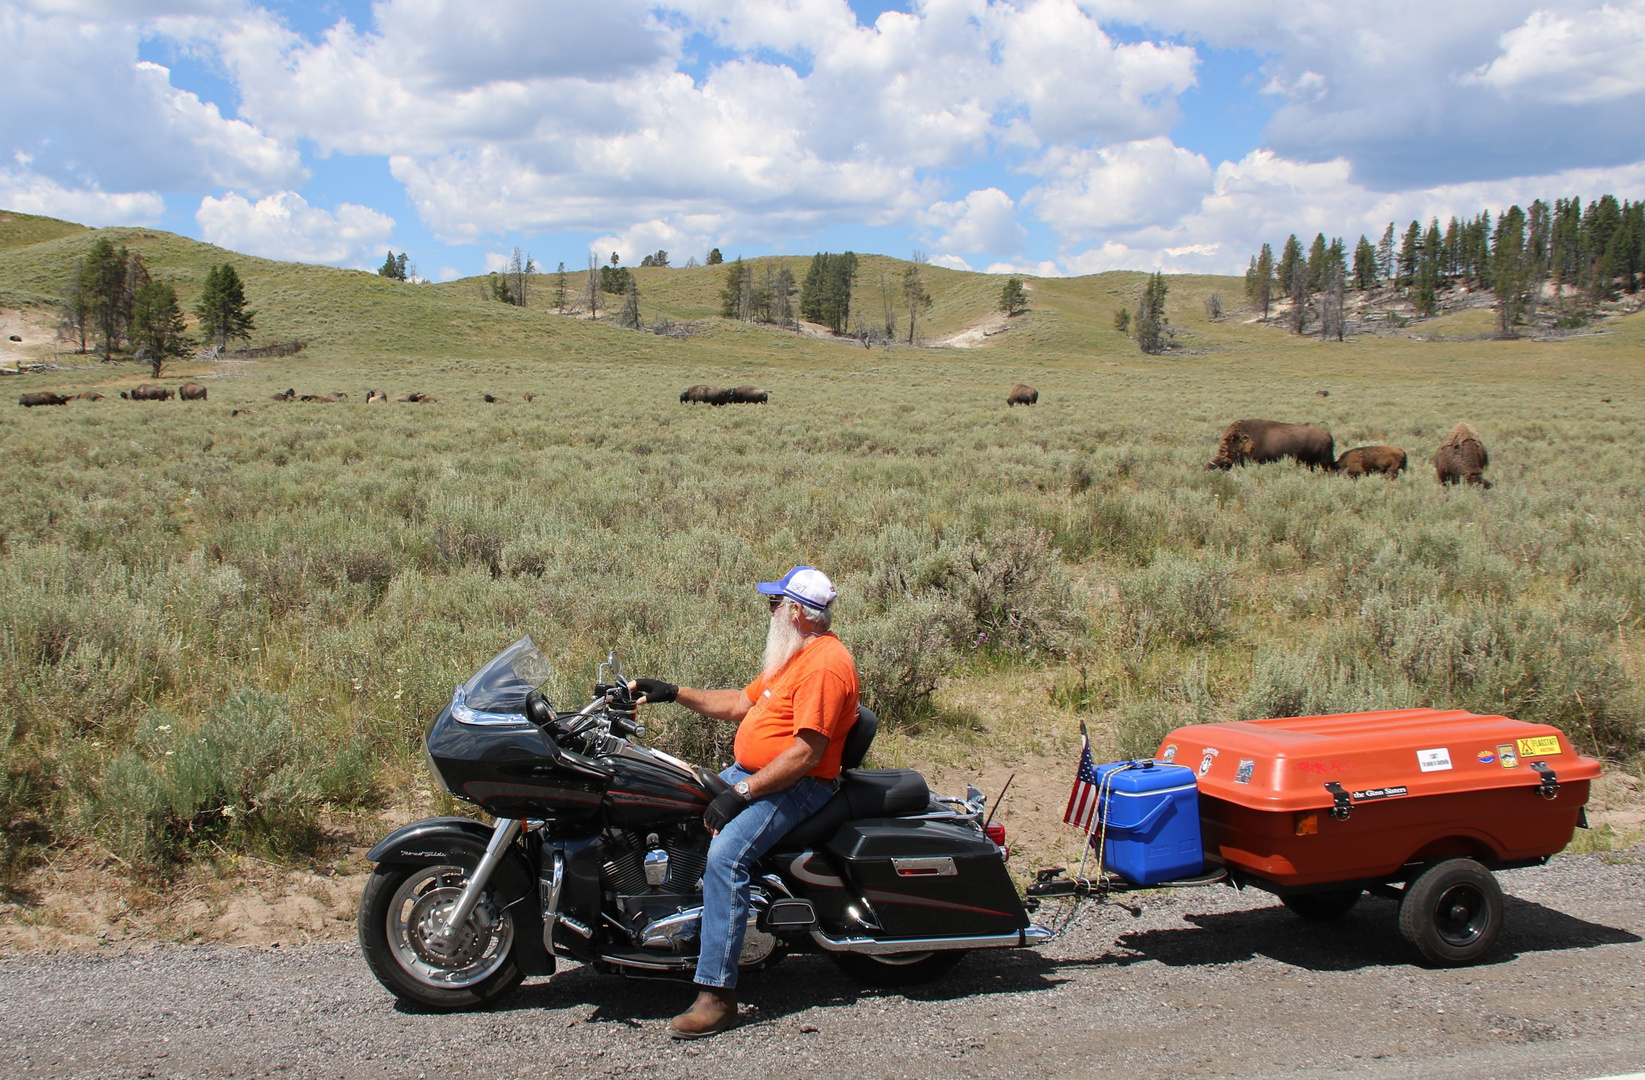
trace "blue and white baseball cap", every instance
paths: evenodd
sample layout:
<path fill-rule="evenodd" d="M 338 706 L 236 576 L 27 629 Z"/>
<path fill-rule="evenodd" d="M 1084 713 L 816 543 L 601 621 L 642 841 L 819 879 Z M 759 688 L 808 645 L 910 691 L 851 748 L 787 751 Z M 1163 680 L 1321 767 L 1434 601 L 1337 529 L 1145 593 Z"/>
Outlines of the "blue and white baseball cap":
<path fill-rule="evenodd" d="M 838 594 L 834 585 L 824 572 L 808 566 L 796 566 L 777 582 L 760 582 L 756 587 L 760 593 L 772 596 L 783 596 L 815 608 L 827 608 Z"/>

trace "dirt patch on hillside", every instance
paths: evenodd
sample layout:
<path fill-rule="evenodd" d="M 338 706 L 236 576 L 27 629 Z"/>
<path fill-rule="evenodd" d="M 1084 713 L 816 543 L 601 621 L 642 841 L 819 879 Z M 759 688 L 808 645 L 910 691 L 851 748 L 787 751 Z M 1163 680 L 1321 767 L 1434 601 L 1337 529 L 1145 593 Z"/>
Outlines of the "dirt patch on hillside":
<path fill-rule="evenodd" d="M 0 372 L 14 372 L 24 367 L 49 361 L 54 358 L 58 347 L 55 322 L 51 317 L 33 310 L 0 308 Z M 22 341 L 10 340 L 15 336 Z"/>

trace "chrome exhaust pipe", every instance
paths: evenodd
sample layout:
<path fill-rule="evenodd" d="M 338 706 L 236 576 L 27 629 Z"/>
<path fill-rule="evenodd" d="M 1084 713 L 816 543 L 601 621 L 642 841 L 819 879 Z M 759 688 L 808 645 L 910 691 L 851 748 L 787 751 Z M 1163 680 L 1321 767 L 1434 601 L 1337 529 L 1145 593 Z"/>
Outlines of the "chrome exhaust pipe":
<path fill-rule="evenodd" d="M 835 938 L 818 929 L 811 930 L 811 938 L 821 948 L 830 952 L 845 952 L 875 955 L 890 955 L 907 953 L 995 948 L 1013 948 L 1038 946 L 1050 940 L 1052 932 L 1032 924 L 1026 929 L 1002 935 L 889 940 L 861 937 Z"/>

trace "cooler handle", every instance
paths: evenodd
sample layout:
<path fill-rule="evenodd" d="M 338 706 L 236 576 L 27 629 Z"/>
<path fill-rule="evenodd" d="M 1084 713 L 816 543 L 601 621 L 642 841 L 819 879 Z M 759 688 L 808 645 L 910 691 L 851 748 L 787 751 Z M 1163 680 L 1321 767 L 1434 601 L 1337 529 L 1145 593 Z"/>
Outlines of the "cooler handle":
<path fill-rule="evenodd" d="M 1154 808 L 1147 813 L 1140 821 L 1134 824 L 1125 826 L 1109 826 L 1137 832 L 1145 831 L 1171 807 L 1171 799 L 1161 799 Z M 1111 805 L 1113 794 L 1111 791 L 1105 803 L 1099 806 L 1099 811 L 1104 811 Z M 1106 814 L 1099 813 L 1099 819 L 1107 822 Z"/>

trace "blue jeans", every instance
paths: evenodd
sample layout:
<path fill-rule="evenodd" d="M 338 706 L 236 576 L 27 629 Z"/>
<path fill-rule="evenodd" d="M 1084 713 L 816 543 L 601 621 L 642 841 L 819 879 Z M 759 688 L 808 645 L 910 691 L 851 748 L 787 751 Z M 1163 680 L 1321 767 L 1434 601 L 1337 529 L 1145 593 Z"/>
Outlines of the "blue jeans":
<path fill-rule="evenodd" d="M 696 984 L 722 988 L 735 988 L 750 906 L 750 866 L 795 826 L 822 808 L 833 792 L 832 785 L 806 776 L 782 792 L 755 799 L 712 840 L 703 877 L 703 907 L 699 956 L 695 977 Z M 731 785 L 750 777 L 752 773 L 735 764 L 719 775 Z"/>

